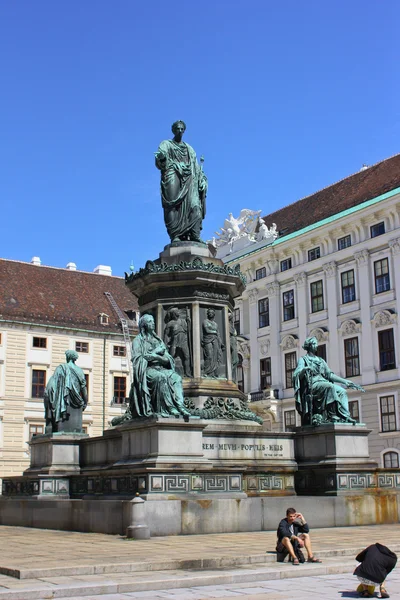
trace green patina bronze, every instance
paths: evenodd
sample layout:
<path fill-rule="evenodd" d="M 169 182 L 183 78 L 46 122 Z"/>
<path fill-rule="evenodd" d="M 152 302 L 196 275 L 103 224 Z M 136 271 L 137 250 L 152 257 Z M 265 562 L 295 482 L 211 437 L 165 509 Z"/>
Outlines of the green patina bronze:
<path fill-rule="evenodd" d="M 139 319 L 139 335 L 133 340 L 132 347 L 133 378 L 129 398 L 129 406 L 124 416 L 113 419 L 112 424 L 117 425 L 124 421 L 156 415 L 164 417 L 181 415 L 189 416 L 189 411 L 185 408 L 182 383 L 182 379 L 175 369 L 174 361 L 162 339 L 155 334 L 155 325 L 153 316 L 146 314 Z"/>
<path fill-rule="evenodd" d="M 344 388 L 336 384 L 341 384 L 347 388 L 364 391 L 362 387 L 349 380 L 344 379 L 334 374 L 323 359 L 317 356 L 318 342 L 314 336 L 305 340 L 303 347 L 308 353 L 299 359 L 298 363 L 293 375 L 293 384 L 297 410 L 301 416 L 301 425 L 319 425 L 333 423 L 350 423 L 355 424 L 355 420 L 351 416 L 349 410 L 348 397 Z"/>
<path fill-rule="evenodd" d="M 164 212 L 164 220 L 171 242 L 186 241 L 202 242 L 200 235 L 203 220 L 205 216 L 206 208 L 207 179 L 201 167 L 198 163 L 194 149 L 182 140 L 186 127 L 184 121 L 176 121 L 172 126 L 173 140 L 164 140 L 160 145 L 155 155 L 155 165 L 161 172 L 161 195 Z"/>
<path fill-rule="evenodd" d="M 87 405 L 87 391 L 85 378 L 83 370 L 74 363 L 78 358 L 78 354 L 73 350 L 68 350 L 65 352 L 67 362 L 58 366 L 53 375 L 49 380 L 44 393 L 44 401 L 46 425 L 46 433 L 67 432 L 71 432 L 82 431 L 82 411 L 84 411 Z"/>
<path fill-rule="evenodd" d="M 235 265 L 233 268 L 226 265 L 219 265 L 209 262 L 204 262 L 199 256 L 190 261 L 181 261 L 175 264 L 159 263 L 151 261 L 147 261 L 145 267 L 140 269 L 139 271 L 130 275 L 125 272 L 125 281 L 128 283 L 152 273 L 164 273 L 180 271 L 194 271 L 198 270 L 210 273 L 217 273 L 227 275 L 231 275 L 239 277 L 243 284 L 246 285 L 246 278 L 240 270 L 240 265 Z"/>
<path fill-rule="evenodd" d="M 246 399 L 239 399 L 239 401 L 229 398 L 217 398 L 209 397 L 204 403 L 203 408 L 196 408 L 194 402 L 190 399 L 185 399 L 185 405 L 192 415 L 208 420 L 209 419 L 245 420 L 255 421 L 260 424 L 264 423 L 262 419 L 248 408 Z"/>

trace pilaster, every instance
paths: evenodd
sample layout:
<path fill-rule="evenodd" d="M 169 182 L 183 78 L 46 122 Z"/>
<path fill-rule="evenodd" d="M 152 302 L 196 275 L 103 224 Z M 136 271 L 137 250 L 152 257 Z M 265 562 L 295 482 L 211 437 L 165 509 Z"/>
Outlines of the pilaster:
<path fill-rule="evenodd" d="M 258 349 L 258 302 L 259 291 L 256 287 L 248 291 L 250 314 L 250 358 L 252 366 L 250 370 L 250 391 L 257 391 L 259 386 L 258 375 L 258 366 L 259 362 Z"/>
<path fill-rule="evenodd" d="M 393 281 L 391 287 L 396 290 L 396 310 L 397 316 L 400 315 L 400 238 L 397 238 L 389 240 L 388 244 L 391 250 L 392 256 L 392 262 L 393 268 L 391 274 Z M 398 326 L 394 328 L 395 336 L 396 343 L 395 344 L 397 355 L 397 361 L 399 361 L 400 351 L 400 329 Z"/>
<path fill-rule="evenodd" d="M 330 367 L 334 373 L 340 373 L 340 366 L 339 357 L 341 349 L 339 344 L 339 340 L 337 322 L 338 307 L 337 278 L 337 265 L 334 260 L 323 265 L 323 269 L 325 274 L 326 288 L 325 294 L 326 296 L 326 306 L 328 310 L 329 345 L 333 350 L 333 352 L 329 353 L 328 361 Z M 339 353 L 337 350 L 334 349 L 339 349 Z"/>
<path fill-rule="evenodd" d="M 296 284 L 297 292 L 297 300 L 296 315 L 298 319 L 299 333 L 299 338 L 302 345 L 307 336 L 307 319 L 309 312 L 309 308 L 307 305 L 307 291 L 306 286 L 307 280 L 307 276 L 305 272 L 301 272 L 294 275 L 294 280 Z"/>
<path fill-rule="evenodd" d="M 269 300 L 270 324 L 270 337 L 269 354 L 271 358 L 271 377 L 272 387 L 274 388 L 278 386 L 282 380 L 281 371 L 281 358 L 279 349 L 280 309 L 280 285 L 276 282 L 268 284 L 266 289 Z"/>
<path fill-rule="evenodd" d="M 371 288 L 369 262 L 369 251 L 365 249 L 355 253 L 354 257 L 357 263 L 358 286 L 360 302 L 360 312 L 363 331 L 363 339 L 368 340 L 372 340 L 372 327 L 370 317 L 370 300 Z M 362 385 L 374 384 L 376 376 L 374 364 L 373 347 L 373 343 L 367 343 L 362 345 L 361 350 L 361 365 Z"/>

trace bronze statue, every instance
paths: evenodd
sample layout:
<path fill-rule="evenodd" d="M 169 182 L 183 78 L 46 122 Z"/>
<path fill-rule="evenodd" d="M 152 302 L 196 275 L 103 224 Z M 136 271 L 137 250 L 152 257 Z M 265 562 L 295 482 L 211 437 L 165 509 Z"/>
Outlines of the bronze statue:
<path fill-rule="evenodd" d="M 327 423 L 355 423 L 349 412 L 347 392 L 338 384 L 342 384 L 348 388 L 363 391 L 362 387 L 349 380 L 344 379 L 334 374 L 323 359 L 317 356 L 318 341 L 314 336 L 305 340 L 303 347 L 308 353 L 299 359 L 298 363 L 293 375 L 293 384 L 297 410 L 301 416 L 301 425 L 317 425 Z"/>
<path fill-rule="evenodd" d="M 44 393 L 44 401 L 46 425 L 46 433 L 67 432 L 82 432 L 82 413 L 85 409 L 87 405 L 87 391 L 84 373 L 75 363 L 78 358 L 78 354 L 73 350 L 68 350 L 65 352 L 67 362 L 58 366 L 52 376 L 49 380 Z"/>
<path fill-rule="evenodd" d="M 191 360 L 189 340 L 190 332 L 190 314 L 186 311 L 177 307 L 172 307 L 167 313 L 165 318 L 166 324 L 164 331 L 164 341 L 170 354 L 174 358 L 177 372 L 182 376 L 188 377 L 192 377 L 191 368 Z M 186 312 L 185 317 L 180 311 Z M 181 362 L 182 368 L 180 366 Z"/>
<path fill-rule="evenodd" d="M 223 351 L 225 347 L 222 341 L 219 330 L 218 325 L 215 320 L 215 311 L 212 307 L 207 310 L 207 317 L 202 324 L 202 344 L 204 361 L 203 366 L 203 376 L 217 378 L 219 377 L 219 371 L 223 356 Z"/>
<path fill-rule="evenodd" d="M 175 370 L 174 361 L 161 338 L 156 335 L 153 315 L 144 314 L 139 321 L 139 334 L 134 340 L 132 346 L 133 380 L 130 392 L 130 408 L 129 419 L 156 414 L 165 417 L 171 416 L 190 415 L 189 411 L 185 408 L 181 376 Z"/>
<path fill-rule="evenodd" d="M 172 243 L 185 240 L 201 242 L 200 233 L 206 209 L 207 178 L 197 161 L 194 149 L 182 140 L 186 127 L 184 121 L 176 121 L 172 126 L 173 140 L 164 140 L 160 145 L 155 155 L 155 164 L 161 172 L 161 190 L 162 204 L 164 211 L 164 221 Z"/>
<path fill-rule="evenodd" d="M 239 360 L 238 356 L 237 341 L 237 333 L 236 329 L 234 325 L 233 317 L 233 313 L 231 311 L 229 314 L 229 322 L 230 344 L 231 361 L 232 377 L 233 381 L 237 382 L 237 368 Z"/>

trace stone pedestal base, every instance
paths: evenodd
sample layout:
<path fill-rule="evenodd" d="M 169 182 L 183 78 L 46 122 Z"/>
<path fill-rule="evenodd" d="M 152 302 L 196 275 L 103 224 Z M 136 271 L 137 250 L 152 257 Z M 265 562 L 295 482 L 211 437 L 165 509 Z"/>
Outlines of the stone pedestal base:
<path fill-rule="evenodd" d="M 371 476 L 371 472 L 377 468 L 377 463 L 369 459 L 368 440 L 369 430 L 363 425 L 331 424 L 317 427 L 304 427 L 296 428 L 295 442 L 295 455 L 298 465 L 298 471 L 295 478 L 296 493 L 303 495 L 339 495 L 357 492 L 366 487 L 365 479 Z"/>

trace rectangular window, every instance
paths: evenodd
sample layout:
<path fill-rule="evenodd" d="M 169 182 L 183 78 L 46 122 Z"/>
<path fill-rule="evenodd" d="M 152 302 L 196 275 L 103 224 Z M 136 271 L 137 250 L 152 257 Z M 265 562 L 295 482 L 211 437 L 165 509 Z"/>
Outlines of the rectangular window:
<path fill-rule="evenodd" d="M 372 238 L 379 236 L 385 233 L 385 226 L 384 222 L 380 222 L 380 223 L 375 224 L 370 227 L 370 231 L 371 237 Z"/>
<path fill-rule="evenodd" d="M 46 385 L 46 371 L 44 370 L 32 369 L 32 389 L 31 398 L 43 398 Z"/>
<path fill-rule="evenodd" d="M 90 343 L 86 342 L 77 341 L 75 344 L 75 350 L 78 352 L 84 353 L 88 353 L 89 351 L 89 344 Z"/>
<path fill-rule="evenodd" d="M 287 258 L 287 259 L 282 260 L 280 264 L 280 268 L 281 272 L 284 271 L 288 270 L 292 268 L 292 260 L 291 258 Z"/>
<path fill-rule="evenodd" d="M 126 347 L 124 346 L 115 346 L 114 344 L 113 349 L 113 356 L 120 357 L 125 357 L 126 355 Z"/>
<path fill-rule="evenodd" d="M 345 369 L 346 377 L 352 377 L 360 375 L 359 350 L 358 337 L 355 337 L 344 340 L 345 364 Z"/>
<path fill-rule="evenodd" d="M 324 281 L 321 280 L 311 283 L 310 287 L 311 293 L 311 308 L 313 313 L 320 311 L 324 309 L 323 286 L 323 282 Z"/>
<path fill-rule="evenodd" d="M 283 321 L 287 321 L 295 318 L 294 295 L 294 290 L 290 290 L 283 293 Z"/>
<path fill-rule="evenodd" d="M 264 267 L 261 268 L 256 270 L 256 280 L 258 280 L 266 277 L 266 268 Z"/>
<path fill-rule="evenodd" d="M 259 328 L 269 326 L 270 322 L 269 321 L 269 301 L 268 297 L 258 301 L 259 323 Z"/>
<path fill-rule="evenodd" d="M 239 335 L 240 333 L 240 309 L 236 308 L 235 310 L 234 308 L 234 314 L 233 319 L 234 317 L 234 326 L 237 334 Z"/>
<path fill-rule="evenodd" d="M 41 435 L 44 434 L 44 424 L 34 424 L 30 423 L 29 426 L 29 440 L 31 440 L 33 436 L 37 435 Z"/>
<path fill-rule="evenodd" d="M 383 458 L 384 468 L 389 468 L 393 469 L 394 468 L 398 469 L 399 467 L 399 456 L 398 452 L 390 451 L 385 453 L 384 452 Z"/>
<path fill-rule="evenodd" d="M 43 337 L 33 337 L 33 341 L 32 346 L 35 348 L 46 348 L 47 346 L 47 338 Z"/>
<path fill-rule="evenodd" d="M 290 388 L 293 387 L 293 374 L 296 368 L 297 362 L 297 357 L 296 352 L 285 353 L 285 376 L 286 388 Z"/>
<path fill-rule="evenodd" d="M 316 355 L 326 361 L 326 344 L 322 344 L 318 346 L 316 354 Z"/>
<path fill-rule="evenodd" d="M 116 404 L 123 404 L 125 403 L 126 393 L 126 377 L 114 376 L 114 392 L 113 397 L 115 405 Z"/>
<path fill-rule="evenodd" d="M 271 358 L 266 358 L 261 360 L 260 361 L 260 390 L 263 390 L 267 388 L 271 387 L 272 383 L 271 370 Z"/>
<path fill-rule="evenodd" d="M 394 344 L 394 340 L 393 329 L 389 329 L 387 330 L 379 331 L 378 334 L 379 356 L 380 362 L 380 370 L 384 371 L 396 368 L 395 349 Z"/>
<path fill-rule="evenodd" d="M 317 259 L 320 258 L 320 247 L 316 247 L 308 251 L 308 260 L 309 262 Z"/>
<path fill-rule="evenodd" d="M 294 410 L 289 410 L 284 412 L 284 425 L 285 431 L 293 431 L 296 426 L 296 411 Z"/>
<path fill-rule="evenodd" d="M 388 257 L 374 262 L 375 287 L 376 294 L 384 292 L 390 289 L 390 285 L 389 268 Z"/>
<path fill-rule="evenodd" d="M 341 250 L 351 246 L 351 235 L 347 235 L 343 237 L 338 239 L 338 250 Z"/>
<path fill-rule="evenodd" d="M 350 270 L 341 273 L 342 300 L 343 304 L 351 302 L 356 299 L 355 293 L 354 270 Z"/>
<path fill-rule="evenodd" d="M 396 431 L 396 424 L 395 403 L 395 399 L 393 395 L 386 396 L 381 396 L 380 399 L 381 426 L 381 431 L 384 432 L 392 431 Z"/>
<path fill-rule="evenodd" d="M 359 413 L 359 404 L 358 400 L 352 400 L 354 401 L 349 401 L 349 411 L 351 416 L 356 422 L 360 422 Z"/>

